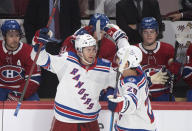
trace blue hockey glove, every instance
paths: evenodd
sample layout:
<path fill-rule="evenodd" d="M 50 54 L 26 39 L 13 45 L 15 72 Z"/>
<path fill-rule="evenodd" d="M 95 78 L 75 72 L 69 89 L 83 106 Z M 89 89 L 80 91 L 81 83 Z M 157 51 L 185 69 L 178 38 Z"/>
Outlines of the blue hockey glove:
<path fill-rule="evenodd" d="M 48 28 L 42 28 L 36 32 L 34 37 L 32 43 L 33 46 L 35 51 L 37 52 L 38 49 L 40 44 L 44 44 L 43 45 L 41 50 L 45 49 L 45 45 L 47 44 L 52 33 L 50 35 L 47 33 L 51 33 L 50 32 Z"/>
<path fill-rule="evenodd" d="M 102 101 L 107 101 L 108 100 L 107 96 L 112 95 L 114 93 L 114 89 L 110 87 L 105 90 L 103 90 L 101 91 L 99 100 Z"/>

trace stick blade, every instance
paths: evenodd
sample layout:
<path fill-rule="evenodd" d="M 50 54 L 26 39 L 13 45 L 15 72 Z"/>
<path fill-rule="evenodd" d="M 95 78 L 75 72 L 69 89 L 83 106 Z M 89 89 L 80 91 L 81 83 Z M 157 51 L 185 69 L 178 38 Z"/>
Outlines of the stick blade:
<path fill-rule="evenodd" d="M 18 103 L 14 113 L 14 116 L 17 117 L 19 110 L 21 106 L 21 103 L 19 101 Z"/>

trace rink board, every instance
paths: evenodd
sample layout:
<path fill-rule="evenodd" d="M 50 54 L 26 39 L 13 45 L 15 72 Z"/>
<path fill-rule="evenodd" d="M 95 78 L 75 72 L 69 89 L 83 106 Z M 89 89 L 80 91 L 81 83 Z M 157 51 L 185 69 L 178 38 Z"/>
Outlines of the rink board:
<path fill-rule="evenodd" d="M 37 102 L 23 102 L 20 110 L 17 117 L 14 116 L 15 107 L 17 106 L 17 102 L 0 102 L 0 130 L 3 131 L 12 131 L 10 130 L 19 131 L 49 131 L 51 124 L 53 116 L 53 101 L 41 101 Z M 192 131 L 192 123 L 191 125 L 192 117 L 192 103 L 186 102 L 153 102 L 152 105 L 156 119 L 156 123 L 158 130 L 159 131 L 168 131 L 172 130 L 177 131 Z M 101 131 L 109 131 L 110 125 L 111 113 L 107 108 L 107 103 L 103 102 L 101 102 L 102 108 L 98 119 L 100 128 Z"/>

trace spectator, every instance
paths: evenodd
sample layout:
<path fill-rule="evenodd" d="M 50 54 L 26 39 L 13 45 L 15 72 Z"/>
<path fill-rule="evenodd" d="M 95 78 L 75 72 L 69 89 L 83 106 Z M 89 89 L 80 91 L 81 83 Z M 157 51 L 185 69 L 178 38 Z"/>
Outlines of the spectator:
<path fill-rule="evenodd" d="M 28 44 L 32 42 L 32 38 L 34 35 L 36 30 L 46 26 L 50 15 L 52 10 L 53 2 L 53 0 L 30 0 L 28 6 L 24 19 L 24 27 L 27 40 Z M 78 29 L 79 29 L 81 25 L 80 18 L 80 11 L 79 7 L 78 0 L 68 0 L 62 1 L 64 0 L 58 0 L 58 4 L 57 9 L 59 9 L 59 15 L 60 39 L 65 40 L 65 38 L 72 34 Z M 58 15 L 57 13 L 54 15 Z M 53 32 L 55 31 L 53 30 L 52 30 Z"/>
<path fill-rule="evenodd" d="M 7 20 L 2 24 L 1 29 L 4 41 L 0 41 L 0 53 L 1 51 L 0 60 L 0 66 L 1 70 L 0 77 L 0 101 L 10 100 L 17 101 L 20 97 L 27 79 L 29 75 L 30 70 L 32 66 L 33 61 L 31 59 L 30 54 L 32 50 L 31 46 L 25 43 L 23 43 L 19 40 L 21 39 L 23 34 L 19 24 L 17 21 L 13 20 Z M 40 70 L 41 69 L 36 66 L 35 67 L 34 72 L 33 72 L 26 91 L 24 98 L 24 100 L 39 100 L 39 98 L 36 92 L 39 86 L 40 78 Z"/>
<path fill-rule="evenodd" d="M 173 12 L 167 14 L 166 17 L 167 19 L 171 19 L 172 21 L 183 20 L 192 20 L 192 0 L 182 0 L 181 3 L 181 4 L 183 8 L 183 9 Z"/>
<path fill-rule="evenodd" d="M 104 14 L 109 17 L 116 17 L 116 3 L 121 0 L 95 0 L 95 11 L 93 12 L 97 13 L 101 13 Z"/>
<path fill-rule="evenodd" d="M 89 7 L 88 0 L 77 0 L 79 1 L 80 11 L 80 16 L 83 17 L 88 17 L 89 15 L 88 16 L 88 11 Z"/>
<path fill-rule="evenodd" d="M 109 103 L 109 105 L 112 104 L 118 103 L 118 104 L 115 111 L 119 112 L 118 114 L 119 116 L 115 125 L 115 127 L 116 131 L 155 131 L 156 127 L 155 126 L 155 119 L 151 106 L 149 98 L 149 88 L 147 82 L 146 75 L 142 70 L 140 66 L 140 62 L 142 61 L 142 53 L 140 49 L 137 47 L 132 45 L 127 48 L 122 48 L 118 50 L 117 55 L 117 62 L 119 66 L 119 71 L 121 74 L 118 81 L 118 93 L 116 98 L 115 99 L 113 95 L 108 96 L 109 100 L 113 103 Z M 110 108 L 108 108 L 113 111 L 115 110 Z"/>
<path fill-rule="evenodd" d="M 164 25 L 163 25 L 159 7 L 159 4 L 157 0 L 120 0 L 116 5 L 116 21 L 118 26 L 126 33 L 129 38 L 129 40 L 130 44 L 134 44 L 138 43 L 142 41 L 142 39 L 139 33 L 139 26 L 142 19 L 142 18 L 147 17 L 152 17 L 156 18 L 159 24 L 159 33 L 158 38 L 162 38 L 162 32 L 164 29 Z M 137 1 L 140 2 L 137 7 Z"/>
<path fill-rule="evenodd" d="M 80 18 L 80 12 L 79 7 L 78 0 L 58 0 L 58 4 L 55 16 L 55 18 L 59 18 L 59 21 L 55 19 L 49 28 L 54 32 L 55 32 L 54 35 L 59 32 L 59 34 L 56 38 L 62 41 L 65 40 L 65 38 L 72 34 L 78 29 L 79 29 L 81 25 Z M 46 26 L 48 22 L 49 17 L 51 13 L 53 4 L 53 0 L 29 0 L 29 2 L 24 19 L 24 26 L 26 37 L 28 43 L 31 43 L 36 30 Z M 44 98 L 50 97 L 54 97 L 55 95 L 55 91 L 57 83 L 58 85 L 58 80 L 55 74 L 46 71 L 46 70 L 42 69 L 42 80 L 40 85 L 41 87 L 39 91 L 40 98 L 41 97 L 46 97 Z M 46 50 L 50 53 L 55 55 L 58 54 L 61 46 L 61 43 L 51 43 L 46 46 Z M 59 29 L 59 31 L 57 30 L 55 29 Z M 58 26 L 60 27 L 55 27 Z"/>
<path fill-rule="evenodd" d="M 75 43 L 75 48 L 78 53 L 70 52 L 66 52 L 59 56 L 53 56 L 48 53 L 43 48 L 36 63 L 48 70 L 56 73 L 60 81 L 57 90 L 54 107 L 54 113 L 55 119 L 53 122 L 51 131 L 57 131 L 61 130 L 72 131 L 91 131 L 99 131 L 99 126 L 97 120 L 101 107 L 99 103 L 99 94 L 101 90 L 109 86 L 114 88 L 115 84 L 115 77 L 116 73 L 114 71 L 111 67 L 111 63 L 96 58 L 97 49 L 96 41 L 92 36 L 87 34 L 77 36 Z M 48 37 L 48 32 L 47 28 L 45 28 L 38 30 L 35 36 L 35 43 L 31 56 L 33 60 L 36 53 L 36 49 L 39 45 L 40 42 L 46 45 Z"/>
<path fill-rule="evenodd" d="M 156 40 L 158 35 L 159 31 L 158 23 L 155 18 L 151 17 L 146 17 L 142 19 L 140 27 L 140 32 L 144 42 L 136 44 L 142 51 L 143 53 L 143 59 L 141 63 L 143 69 L 149 76 L 155 73 L 165 69 L 168 73 L 166 73 L 170 76 L 173 74 L 177 76 L 178 76 L 180 67 L 180 64 L 173 61 L 174 53 L 174 47 L 170 44 L 162 42 Z M 173 88 L 172 87 L 171 83 L 164 83 L 162 84 L 153 84 L 150 88 L 149 90 L 151 95 L 151 100 L 154 101 L 168 101 L 170 100 L 169 98 L 171 97 L 171 101 L 175 99 L 169 95 L 171 95 L 169 91 Z M 171 79 L 168 80 L 171 81 Z"/>
<path fill-rule="evenodd" d="M 14 4 L 12 0 L 1 0 L 0 9 L 0 14 L 2 15 L 6 15 L 13 14 L 15 10 L 14 9 Z"/>

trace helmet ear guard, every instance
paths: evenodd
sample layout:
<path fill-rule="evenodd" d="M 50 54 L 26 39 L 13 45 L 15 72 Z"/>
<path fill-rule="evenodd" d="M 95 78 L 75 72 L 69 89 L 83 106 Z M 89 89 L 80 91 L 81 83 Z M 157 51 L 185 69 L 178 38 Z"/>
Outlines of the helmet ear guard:
<path fill-rule="evenodd" d="M 4 22 L 1 27 L 2 34 L 4 37 L 9 30 L 14 30 L 18 31 L 21 37 L 23 36 L 23 33 L 19 24 L 16 20 L 8 20 L 4 21 Z"/>
<path fill-rule="evenodd" d="M 159 32 L 159 24 L 158 23 L 154 17 L 146 17 L 144 18 L 143 18 L 140 25 L 140 29 L 139 30 L 140 34 L 142 34 L 142 31 L 145 29 L 155 29 L 158 34 Z"/>
<path fill-rule="evenodd" d="M 109 19 L 106 15 L 98 13 L 95 14 L 91 17 L 89 22 L 89 26 L 92 25 L 95 32 L 96 28 L 96 24 L 99 19 L 100 21 L 100 29 L 103 30 L 104 30 L 104 27 L 109 23 Z"/>
<path fill-rule="evenodd" d="M 141 61 L 142 61 L 142 54 L 141 50 L 138 47 L 131 45 L 126 47 L 120 48 L 117 52 L 117 56 L 119 59 L 119 71 L 122 73 L 124 69 L 126 63 L 128 62 L 129 64 L 128 68 L 125 69 L 134 68 L 135 68 L 139 66 Z"/>

